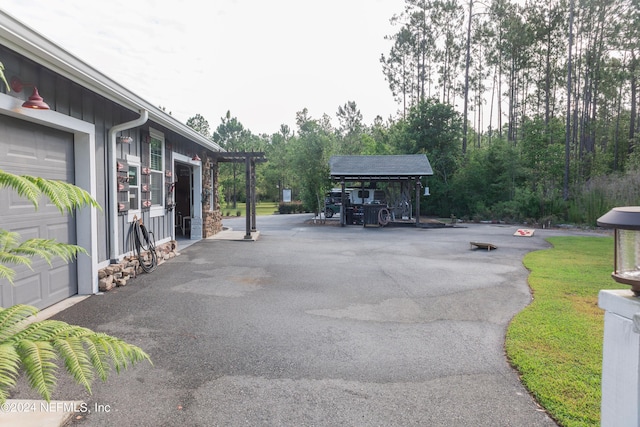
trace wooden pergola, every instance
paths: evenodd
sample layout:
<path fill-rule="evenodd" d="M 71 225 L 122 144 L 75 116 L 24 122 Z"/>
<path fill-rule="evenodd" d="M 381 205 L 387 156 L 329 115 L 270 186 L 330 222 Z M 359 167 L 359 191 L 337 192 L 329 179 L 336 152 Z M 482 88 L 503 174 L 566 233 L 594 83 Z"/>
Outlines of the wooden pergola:
<path fill-rule="evenodd" d="M 256 176 L 255 171 L 256 163 L 266 162 L 265 152 L 215 152 L 213 157 L 217 163 L 245 163 L 245 180 L 247 200 L 246 203 L 246 230 L 244 239 L 249 240 L 253 239 L 251 233 L 256 231 Z"/>
<path fill-rule="evenodd" d="M 342 194 L 342 206 L 345 206 L 345 182 L 359 182 L 363 187 L 365 182 L 376 182 L 383 181 L 404 183 L 415 187 L 416 200 L 415 213 L 416 227 L 420 222 L 420 201 L 421 177 L 433 175 L 433 171 L 426 154 L 417 154 L 413 155 L 376 155 L 368 156 L 364 155 L 332 156 L 329 160 L 331 180 L 340 182 Z M 341 215 L 341 226 L 347 225 L 345 215 Z"/>

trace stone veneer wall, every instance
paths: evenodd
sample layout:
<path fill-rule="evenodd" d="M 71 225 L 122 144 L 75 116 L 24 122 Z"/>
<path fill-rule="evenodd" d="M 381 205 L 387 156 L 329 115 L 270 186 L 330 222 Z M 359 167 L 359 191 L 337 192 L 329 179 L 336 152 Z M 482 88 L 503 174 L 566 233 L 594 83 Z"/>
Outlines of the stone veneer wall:
<path fill-rule="evenodd" d="M 214 235 L 222 230 L 222 213 L 219 209 L 214 211 L 209 211 L 203 212 L 203 239 Z"/>
<path fill-rule="evenodd" d="M 99 290 L 103 292 L 108 291 L 114 288 L 127 285 L 128 281 L 136 277 L 144 272 L 137 257 L 132 255 L 125 257 L 120 263 L 112 264 L 98 271 L 99 285 Z M 156 247 L 156 253 L 159 266 L 166 261 L 178 255 L 177 248 L 177 242 L 174 240 Z"/>
<path fill-rule="evenodd" d="M 202 237 L 207 238 L 221 231 L 222 231 L 222 213 L 220 209 L 219 198 L 217 197 L 219 187 L 218 185 L 219 179 L 217 163 L 214 163 L 212 159 L 203 153 L 203 205 L 202 209 L 203 227 L 203 232 Z M 210 202 L 213 196 L 213 203 Z M 213 209 L 210 208 L 213 204 Z M 213 181 L 211 178 L 213 174 Z"/>

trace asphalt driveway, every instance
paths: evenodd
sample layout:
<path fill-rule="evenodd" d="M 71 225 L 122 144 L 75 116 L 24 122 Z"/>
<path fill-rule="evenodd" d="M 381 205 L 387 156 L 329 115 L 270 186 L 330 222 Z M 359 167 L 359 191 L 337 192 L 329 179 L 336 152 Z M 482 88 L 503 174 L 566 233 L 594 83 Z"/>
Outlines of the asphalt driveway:
<path fill-rule="evenodd" d="M 85 400 L 91 410 L 73 423 L 84 426 L 545 426 L 556 425 L 533 401 L 506 360 L 503 349 L 505 330 L 511 318 L 531 301 L 526 271 L 521 262 L 526 252 L 549 247 L 543 238 L 568 232 L 536 230 L 534 237 L 514 237 L 516 226 L 472 224 L 442 229 L 340 227 L 305 223 L 309 215 L 258 217 L 259 239 L 254 242 L 203 240 L 181 251 L 181 255 L 122 288 L 91 297 L 62 312 L 55 318 L 120 337 L 148 351 L 154 364 L 141 364 L 104 382 L 95 382 L 92 396 L 63 376 L 53 398 L 65 400 Z M 470 240 L 497 244 L 497 251 L 472 250 Z M 16 398 L 36 398 L 27 388 L 19 387 Z M 243 218 L 224 223 L 243 231 Z"/>

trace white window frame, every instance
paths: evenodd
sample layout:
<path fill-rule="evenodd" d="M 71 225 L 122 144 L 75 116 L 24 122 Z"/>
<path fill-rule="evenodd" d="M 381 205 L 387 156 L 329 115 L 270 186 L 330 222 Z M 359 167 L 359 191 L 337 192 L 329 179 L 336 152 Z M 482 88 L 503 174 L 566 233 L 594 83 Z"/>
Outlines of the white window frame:
<path fill-rule="evenodd" d="M 165 142 L 164 134 L 156 129 L 150 128 L 150 137 L 161 142 L 161 161 L 160 170 L 155 170 L 151 169 L 151 165 L 150 163 L 151 174 L 159 174 L 161 179 L 161 198 L 160 203 L 156 203 L 156 201 L 152 200 L 152 204 L 150 208 L 150 216 L 152 217 L 165 216 L 165 200 L 166 196 L 165 179 L 165 165 L 166 161 Z M 149 154 L 151 157 L 151 149 L 149 149 Z M 151 186 L 151 176 L 149 185 Z"/>

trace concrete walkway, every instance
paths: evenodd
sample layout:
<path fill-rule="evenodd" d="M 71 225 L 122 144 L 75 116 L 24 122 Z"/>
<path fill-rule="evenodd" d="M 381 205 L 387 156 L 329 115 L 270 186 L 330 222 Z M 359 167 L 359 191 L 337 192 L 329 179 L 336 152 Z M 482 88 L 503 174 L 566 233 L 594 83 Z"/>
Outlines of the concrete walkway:
<path fill-rule="evenodd" d="M 533 237 L 514 237 L 514 226 L 477 225 L 440 229 L 345 227 L 309 223 L 304 215 L 258 217 L 259 239 L 243 245 L 227 239 L 206 239 L 181 250 L 181 255 L 125 286 L 102 295 L 91 296 L 54 317 L 122 338 L 147 350 L 155 364 L 140 364 L 118 376 L 113 374 L 106 383 L 95 382 L 90 396 L 62 374 L 54 398 L 85 401 L 88 410 L 73 415 L 72 425 L 199 426 L 304 426 L 369 425 L 402 426 L 551 426 L 556 425 L 529 395 L 504 357 L 504 333 L 511 318 L 531 301 L 522 257 L 529 251 L 550 247 L 543 238 L 567 232 L 537 230 Z M 490 251 L 470 249 L 470 241 L 494 243 L 499 249 Z M 12 397 L 20 399 L 34 398 L 33 393 L 22 383 Z"/>

